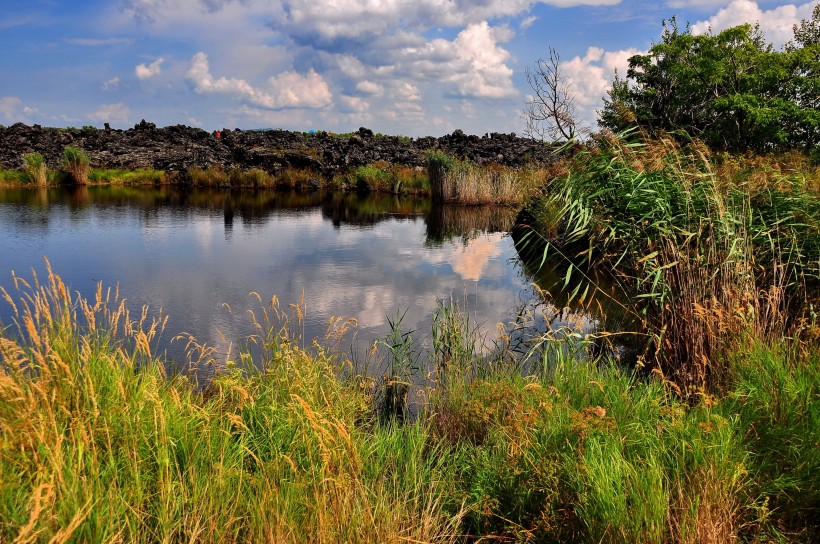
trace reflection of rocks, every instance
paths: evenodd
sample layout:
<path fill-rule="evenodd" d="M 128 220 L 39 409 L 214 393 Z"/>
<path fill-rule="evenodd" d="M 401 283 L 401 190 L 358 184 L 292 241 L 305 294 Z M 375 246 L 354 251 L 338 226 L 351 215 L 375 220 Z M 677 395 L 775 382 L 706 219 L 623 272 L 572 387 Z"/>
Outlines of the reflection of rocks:
<path fill-rule="evenodd" d="M 193 167 L 220 166 L 225 169 L 238 168 L 243 169 L 258 168 L 274 173 L 286 168 L 309 168 L 328 176 L 352 167 L 383 161 L 397 165 L 424 166 L 428 150 L 439 150 L 460 158 L 482 163 L 492 162 L 508 166 L 549 163 L 553 161 L 552 149 L 539 142 L 510 135 L 493 133 L 482 137 L 466 135 L 459 131 L 439 138 L 427 137 L 414 139 L 374 135 L 369 129 L 361 129 L 351 137 L 337 137 L 322 133 L 312 136 L 297 132 L 278 130 L 257 131 L 221 130 L 219 137 L 206 131 L 181 125 L 159 128 L 143 121 L 129 130 L 66 129 L 44 128 L 37 125 L 30 127 L 21 123 L 0 129 L 0 167 L 9 169 L 21 167 L 23 154 L 41 152 L 50 168 L 59 166 L 64 147 L 68 145 L 82 148 L 90 155 L 92 166 L 122 169 L 151 168 L 173 172 L 183 172 Z"/>

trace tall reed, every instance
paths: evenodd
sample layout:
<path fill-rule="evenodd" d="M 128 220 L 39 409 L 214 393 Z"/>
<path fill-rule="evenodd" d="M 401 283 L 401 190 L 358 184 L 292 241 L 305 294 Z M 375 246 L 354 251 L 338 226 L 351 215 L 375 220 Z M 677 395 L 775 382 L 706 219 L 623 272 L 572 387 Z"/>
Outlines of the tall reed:
<path fill-rule="evenodd" d="M 427 157 L 429 182 L 433 199 L 446 202 L 456 202 L 469 205 L 484 204 L 519 204 L 525 202 L 531 195 L 545 180 L 543 173 L 536 169 L 504 167 L 497 165 L 481 165 L 468 161 L 460 161 L 441 152 L 430 152 Z"/>
<path fill-rule="evenodd" d="M 84 185 L 88 183 L 88 178 L 90 167 L 89 157 L 85 151 L 79 148 L 71 146 L 65 146 L 61 164 L 61 168 L 71 177 L 75 184 L 80 185 Z"/>
<path fill-rule="evenodd" d="M 783 322 L 806 314 L 811 300 L 817 300 L 820 271 L 820 200 L 786 177 L 776 183 L 762 188 L 723 183 L 714 173 L 706 150 L 694 142 L 683 147 L 670 138 L 645 142 L 634 134 L 604 135 L 575 158 L 569 174 L 553 181 L 549 188 L 546 209 L 558 209 L 558 231 L 542 239 L 547 253 L 560 256 L 567 262 L 566 284 L 571 276 L 596 267 L 611 270 L 635 295 L 632 312 L 643 319 L 651 340 L 646 358 L 659 364 L 660 370 L 689 394 L 720 380 L 723 353 L 740 331 L 749 328 L 768 334 L 783 334 Z M 540 233 L 532 231 L 529 239 L 534 243 Z"/>

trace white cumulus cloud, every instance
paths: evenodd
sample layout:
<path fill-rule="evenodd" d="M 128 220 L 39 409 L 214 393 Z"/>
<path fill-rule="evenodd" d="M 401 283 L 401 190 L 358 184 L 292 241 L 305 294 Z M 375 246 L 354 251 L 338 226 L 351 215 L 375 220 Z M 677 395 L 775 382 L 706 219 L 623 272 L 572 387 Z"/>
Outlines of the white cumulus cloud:
<path fill-rule="evenodd" d="M 360 82 L 356 85 L 356 89 L 361 93 L 367 95 L 375 96 L 379 96 L 383 95 L 384 91 L 383 86 L 377 83 L 365 80 Z"/>
<path fill-rule="evenodd" d="M 497 30 L 489 26 L 486 21 L 476 24 L 472 24 L 458 34 L 453 44 L 458 58 L 468 69 L 454 76 L 461 95 L 488 98 L 502 98 L 518 95 L 511 79 L 513 72 L 504 62 L 510 57 L 509 52 L 498 45 L 499 36 Z"/>
<path fill-rule="evenodd" d="M 328 40 L 349 39 L 360 39 L 364 36 L 380 36 L 397 26 L 427 28 L 438 26 L 465 26 L 487 20 L 520 15 L 530 10 L 534 2 L 559 7 L 572 7 L 582 5 L 616 5 L 622 0 L 541 0 L 537 2 L 530 0 L 419 0 L 412 2 L 404 0 L 316 0 L 309 2 L 290 0 L 282 0 L 278 3 L 284 16 L 271 25 L 305 38 L 318 37 Z"/>
<path fill-rule="evenodd" d="M 340 96 L 341 110 L 343 112 L 362 113 L 368 111 L 369 107 L 369 103 L 360 97 L 348 96 Z"/>
<path fill-rule="evenodd" d="M 439 38 L 417 45 L 400 48 L 392 53 L 393 65 L 381 66 L 374 73 L 387 79 L 424 80 L 433 83 L 443 83 L 450 87 L 444 91 L 450 95 L 473 98 L 484 98 L 495 99 L 515 97 L 518 93 L 512 81 L 513 71 L 506 63 L 511 54 L 497 43 L 510 35 L 507 27 L 497 28 L 492 27 L 485 21 L 468 25 L 451 41 Z"/>
<path fill-rule="evenodd" d="M 326 81 L 316 72 L 312 70 L 305 74 L 300 74 L 294 71 L 288 71 L 268 79 L 268 85 L 274 95 L 279 107 L 298 107 L 319 108 L 329 105 L 332 100 L 332 94 Z"/>
<path fill-rule="evenodd" d="M 136 66 L 134 70 L 135 75 L 138 79 L 143 80 L 149 79 L 160 74 L 161 72 L 161 66 L 165 59 L 161 57 L 148 65 L 143 63 Z"/>
<path fill-rule="evenodd" d="M 267 109 L 296 108 L 319 108 L 329 105 L 332 101 L 332 96 L 327 83 L 318 73 L 312 70 L 305 74 L 300 74 L 294 71 L 288 71 L 269 78 L 265 87 L 259 88 L 240 78 L 213 77 L 210 72 L 208 57 L 204 52 L 198 52 L 193 57 L 186 77 L 194 86 L 195 93 L 204 94 L 223 94 L 243 101 L 250 105 Z"/>
<path fill-rule="evenodd" d="M 131 115 L 131 111 L 129 107 L 121 102 L 120 103 L 108 104 L 103 104 L 95 111 L 87 115 L 88 119 L 98 123 L 103 123 L 107 122 L 125 124 L 129 123 Z"/>
<path fill-rule="evenodd" d="M 624 50 L 608 51 L 598 47 L 590 47 L 583 57 L 577 56 L 567 61 L 561 62 L 559 67 L 560 71 L 566 78 L 575 101 L 582 124 L 592 126 L 596 117 L 596 110 L 601 108 L 603 104 L 602 100 L 611 86 L 616 70 L 620 77 L 625 78 L 628 67 L 628 60 L 632 55 L 643 54 L 640 50 L 632 48 Z"/>
<path fill-rule="evenodd" d="M 405 82 L 396 86 L 392 94 L 394 96 L 400 101 L 417 101 L 421 100 L 421 95 L 417 86 L 414 85 L 407 82 Z"/>
<path fill-rule="evenodd" d="M 708 20 L 698 22 L 692 25 L 692 33 L 697 34 L 703 34 L 711 31 L 716 33 L 731 27 L 747 23 L 753 24 L 758 23 L 766 39 L 776 46 L 781 46 L 790 40 L 793 36 L 793 25 L 804 19 L 810 19 L 813 7 L 818 4 L 817 0 L 812 1 L 801 5 L 787 4 L 768 10 L 764 10 L 759 7 L 758 3 L 752 0 L 734 0 Z"/>

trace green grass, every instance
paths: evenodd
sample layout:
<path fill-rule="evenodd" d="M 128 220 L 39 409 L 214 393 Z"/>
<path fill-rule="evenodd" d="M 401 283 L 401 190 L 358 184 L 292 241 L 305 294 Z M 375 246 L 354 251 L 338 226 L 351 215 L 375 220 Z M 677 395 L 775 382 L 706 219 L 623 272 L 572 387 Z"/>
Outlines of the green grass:
<path fill-rule="evenodd" d="M 18 340 L 2 337 L 3 371 L 0 375 L 0 475 L 0 540 L 109 541 L 145 542 L 195 540 L 200 542 L 321 541 L 394 542 L 408 536 L 428 541 L 453 541 L 459 516 L 443 510 L 444 459 L 436 455 L 422 425 L 373 427 L 368 414 L 368 397 L 360 387 L 340 383 L 335 374 L 339 363 L 320 350 L 312 354 L 286 341 L 267 349 L 265 365 L 258 371 L 243 372 L 243 358 L 229 362 L 204 392 L 198 392 L 184 377 L 166 377 L 161 362 L 151 357 L 150 346 L 163 322 L 131 317 L 119 301 L 107 301 L 102 289 L 93 304 L 72 298 L 58 277 L 51 275 L 44 286 L 33 284 L 27 301 L 18 301 Z"/>
<path fill-rule="evenodd" d="M 61 184 L 66 182 L 66 174 L 60 171 L 50 170 L 47 169 L 45 173 L 45 180 L 44 185 L 40 185 L 40 180 L 36 181 L 32 174 L 24 169 L 20 170 L 0 170 L 0 187 L 42 187 Z"/>
<path fill-rule="evenodd" d="M 274 300 L 254 314 L 258 332 L 249 340 L 265 347 L 262 359 L 253 361 L 246 352 L 216 362 L 216 377 L 202 390 L 182 376 L 168 376 L 151 348 L 166 319 L 129 314 L 123 302 L 101 287 L 92 301 L 71 295 L 58 276 L 51 274 L 41 283 L 15 278 L 20 292 L 1 293 L 15 316 L 15 326 L 0 337 L 0 541 L 11 541 L 388 542 L 460 542 L 480 539 L 531 542 L 811 542 L 818 533 L 820 394 L 820 354 L 817 343 L 763 342 L 750 337 L 730 358 L 725 390 L 686 403 L 658 373 L 647 378 L 589 354 L 587 340 L 567 335 L 537 342 L 526 370 L 500 342 L 488 357 L 475 327 L 456 304 L 441 305 L 434 319 L 431 354 L 433 380 L 415 418 L 378 418 L 378 381 L 356 373 L 344 357 L 291 335 L 303 314 L 300 305 L 285 314 Z M 397 324 L 394 334 L 378 346 L 397 375 L 409 372 L 419 345 Z M 340 335 L 353 323 L 336 323 Z"/>
<path fill-rule="evenodd" d="M 45 186 L 48 182 L 48 168 L 43 157 L 40 153 L 29 153 L 23 156 L 24 171 L 28 174 L 31 183 L 38 186 Z"/>
<path fill-rule="evenodd" d="M 31 178 L 26 172 L 15 170 L 0 170 L 0 183 L 4 186 L 12 186 L 29 185 L 31 182 Z"/>
<path fill-rule="evenodd" d="M 430 188 L 426 173 L 411 167 L 395 165 L 391 165 L 385 162 L 380 162 L 374 164 L 357 167 L 345 173 L 334 176 L 331 186 L 336 189 L 343 190 L 356 190 L 362 192 L 375 192 L 405 195 L 426 195 L 430 193 Z"/>
<path fill-rule="evenodd" d="M 164 171 L 149 169 L 126 170 L 116 169 L 91 169 L 88 175 L 89 183 L 97 185 L 159 185 L 167 183 L 167 178 Z"/>

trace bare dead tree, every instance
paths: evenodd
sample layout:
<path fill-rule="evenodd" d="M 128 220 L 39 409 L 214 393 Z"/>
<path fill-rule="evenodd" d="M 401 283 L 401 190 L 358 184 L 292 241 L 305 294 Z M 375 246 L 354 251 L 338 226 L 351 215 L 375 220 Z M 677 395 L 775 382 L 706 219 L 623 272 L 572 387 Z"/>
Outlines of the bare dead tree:
<path fill-rule="evenodd" d="M 542 140 L 556 141 L 561 139 L 572 140 L 576 134 L 576 129 L 574 97 L 570 83 L 560 70 L 560 56 L 554 48 L 549 48 L 549 59 L 537 59 L 535 68 L 526 70 L 526 78 L 535 95 L 528 98 L 523 114 L 526 125 L 525 134 L 529 137 Z"/>

